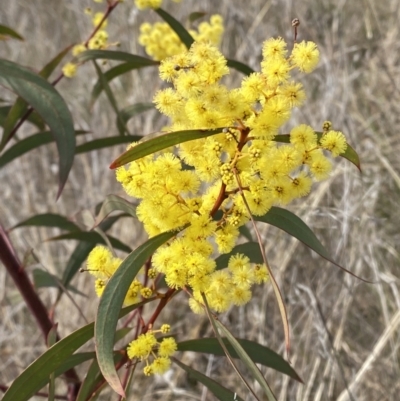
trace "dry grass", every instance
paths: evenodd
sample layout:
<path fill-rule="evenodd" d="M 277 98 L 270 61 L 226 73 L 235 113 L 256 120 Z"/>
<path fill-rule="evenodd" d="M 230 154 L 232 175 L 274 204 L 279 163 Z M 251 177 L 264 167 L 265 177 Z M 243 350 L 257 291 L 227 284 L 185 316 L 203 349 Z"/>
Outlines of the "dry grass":
<path fill-rule="evenodd" d="M 274 34 L 292 40 L 290 21 L 294 17 L 301 19 L 300 39 L 312 39 L 319 45 L 322 57 L 319 69 L 303 80 L 310 96 L 307 105 L 295 113 L 290 125 L 305 122 L 318 128 L 325 119 L 333 121 L 335 127 L 343 130 L 361 156 L 362 175 L 349 163 L 340 160 L 330 181 L 320 184 L 305 202 L 292 207 L 316 232 L 336 260 L 358 275 L 373 280 L 375 284 L 362 283 L 313 254 L 294 240 L 272 228 L 264 231 L 266 248 L 286 300 L 292 332 L 292 362 L 304 381 L 302 386 L 268 369 L 265 374 L 279 400 L 317 401 L 322 400 L 398 400 L 400 389 L 399 347 L 400 301 L 399 287 L 400 199 L 400 144 L 400 60 L 400 5 L 398 0 L 364 1 L 305 0 L 301 2 L 283 1 L 256 1 L 248 2 L 223 0 L 219 2 L 203 1 L 201 9 L 211 13 L 220 12 L 227 23 L 222 49 L 227 56 L 244 61 L 257 68 L 262 40 Z M 1 223 L 8 227 L 34 214 L 50 211 L 78 218 L 83 210 L 90 210 L 109 193 L 122 193 L 107 165 L 123 147 L 78 156 L 61 199 L 56 203 L 57 157 L 54 146 L 36 150 L 0 170 L 2 185 L 0 209 Z M 38 69 L 69 43 L 85 38 L 90 23 L 81 9 L 88 4 L 78 1 L 25 1 L 3 0 L 0 4 L 0 22 L 13 27 L 27 38 L 25 42 L 0 43 L 1 56 Z M 9 383 L 44 349 L 43 340 L 17 291 L 3 268 L 0 272 L 0 304 L 1 316 L 0 339 L 0 385 Z M 223 318 L 236 335 L 258 341 L 283 354 L 283 334 L 278 310 L 271 288 L 258 290 L 252 303 L 242 309 L 234 309 Z M 88 104 L 94 73 L 87 65 L 75 80 L 61 82 L 58 88 L 71 107 L 77 128 L 91 130 L 96 138 L 115 134 L 115 119 L 105 99 L 101 99 L 91 114 Z M 59 275 L 74 245 L 66 242 L 57 244 L 42 242 L 57 231 L 41 229 L 18 229 L 10 235 L 22 259 L 32 248 L 40 262 L 26 267 L 29 271 L 38 266 Z M 199 385 L 187 380 L 186 375 L 174 368 L 173 374 L 154 380 L 145 379 L 135 383 L 131 400 L 201 400 L 214 399 Z M 120 107 L 140 101 L 148 101 L 159 85 L 154 72 L 147 69 L 113 83 Z M 151 13 L 137 13 L 127 1 L 118 7 L 110 23 L 111 37 L 121 40 L 123 49 L 136 53 L 142 52 L 135 42 L 139 24 Z M 184 299 L 177 297 L 167 317 L 177 322 L 174 329 L 182 339 L 212 334 L 209 325 L 200 317 L 195 325 L 193 315 L 187 315 Z M 245 397 L 246 393 L 222 359 L 186 354 L 183 359 L 215 378 L 223 378 L 225 384 Z M 66 297 L 56 313 L 61 335 L 65 335 L 84 323 Z M 132 132 L 140 134 L 157 130 L 164 123 L 153 114 L 135 119 L 129 127 Z M 141 230 L 125 220 L 114 232 L 133 246 L 141 238 Z M 97 302 L 91 289 L 89 298 L 75 298 L 88 320 L 93 319 Z M 179 18 L 187 14 L 195 2 L 188 0 L 181 6 L 168 4 L 167 8 Z M 73 282 L 82 292 L 92 285 L 89 276 L 79 275 Z M 41 296 L 49 304 L 54 301 L 55 291 L 40 290 Z M 2 92 L 1 98 L 11 98 L 11 94 Z M 26 128 L 21 135 L 33 132 Z"/>

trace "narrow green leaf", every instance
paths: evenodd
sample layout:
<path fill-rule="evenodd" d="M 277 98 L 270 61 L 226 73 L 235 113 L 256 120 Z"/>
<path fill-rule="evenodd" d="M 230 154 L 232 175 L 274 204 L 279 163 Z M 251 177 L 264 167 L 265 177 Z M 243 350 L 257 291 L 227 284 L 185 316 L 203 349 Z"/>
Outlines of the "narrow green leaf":
<path fill-rule="evenodd" d="M 244 226 L 239 227 L 239 231 L 241 235 L 249 241 L 252 242 L 254 241 L 254 239 L 249 229 L 246 225 L 242 225 Z"/>
<path fill-rule="evenodd" d="M 239 357 L 246 366 L 252 375 L 255 380 L 257 380 L 267 397 L 269 401 L 277 401 L 269 386 L 262 374 L 258 368 L 250 357 L 246 352 L 241 345 L 224 325 L 220 321 L 216 320 L 215 322 L 218 328 L 223 332 L 227 339 L 229 341 Z"/>
<path fill-rule="evenodd" d="M 143 58 L 139 56 L 134 57 L 140 57 L 139 62 L 129 62 L 123 63 L 109 69 L 108 71 L 104 72 L 104 77 L 107 82 L 111 81 L 115 78 L 124 74 L 131 71 L 142 68 L 152 66 L 157 66 L 159 63 L 149 59 L 144 59 L 149 61 L 148 65 L 143 65 Z M 103 86 L 99 79 L 94 86 L 92 90 L 91 96 L 90 107 L 92 107 L 99 96 L 103 90 Z"/>
<path fill-rule="evenodd" d="M 57 376 L 86 360 L 93 359 L 95 353 L 88 353 L 71 355 L 93 337 L 94 333 L 94 323 L 90 323 L 75 331 L 55 344 L 47 350 L 26 368 L 12 383 L 4 395 L 2 401 L 27 401 L 38 391 L 48 383 L 49 375 L 55 371 Z M 155 299 L 149 299 L 142 302 L 123 309 L 118 315 L 119 318 Z"/>
<path fill-rule="evenodd" d="M 57 198 L 61 194 L 73 162 L 75 151 L 75 135 L 72 118 L 68 108 L 65 102 L 58 92 L 43 78 L 28 69 L 7 60 L 0 59 L 0 84 L 15 92 L 36 110 L 49 127 L 56 140 L 59 156 L 59 188 Z M 1 148 L 6 144 L 3 137 Z"/>
<path fill-rule="evenodd" d="M 40 116 L 35 112 L 33 112 L 28 116 L 27 121 L 36 126 L 40 130 L 44 129 L 45 124 L 44 123 Z M 0 126 L 4 128 L 4 126 L 7 116 L 10 111 L 12 106 L 4 106 L 0 107 Z"/>
<path fill-rule="evenodd" d="M 150 239 L 130 254 L 122 263 L 110 279 L 101 297 L 98 309 L 95 328 L 96 350 L 98 362 L 103 375 L 112 388 L 119 394 L 124 396 L 124 390 L 121 384 L 114 365 L 112 356 L 115 331 L 118 319 L 118 315 L 129 287 L 141 268 L 152 254 L 163 244 L 174 236 L 177 232 L 167 232 L 154 237 Z"/>
<path fill-rule="evenodd" d="M 103 59 L 110 60 L 122 61 L 127 62 L 133 64 L 138 68 L 157 65 L 160 63 L 148 58 L 120 51 L 100 50 L 88 50 L 83 52 L 76 57 L 77 62 L 83 62 L 91 60 Z"/>
<path fill-rule="evenodd" d="M 0 25 L 0 40 L 5 39 L 8 37 L 23 41 L 24 39 L 23 37 L 14 30 L 6 26 L 2 25 Z"/>
<path fill-rule="evenodd" d="M 96 218 L 95 226 L 99 225 L 108 215 L 114 211 L 123 211 L 133 217 L 136 217 L 136 207 L 130 202 L 125 199 L 115 195 L 108 195 L 104 201 L 101 208 L 99 213 Z"/>
<path fill-rule="evenodd" d="M 303 382 L 300 377 L 285 359 L 269 348 L 252 341 L 244 339 L 236 339 L 255 363 L 259 363 L 263 365 L 285 374 L 298 381 Z M 207 353 L 219 356 L 225 356 L 224 351 L 216 338 L 201 338 L 197 339 L 184 341 L 178 343 L 178 351 L 189 351 L 201 353 Z M 226 338 L 222 339 L 229 352 L 233 358 L 239 358 L 238 354 Z"/>
<path fill-rule="evenodd" d="M 48 241 L 71 240 L 85 241 L 91 243 L 98 243 L 106 245 L 106 243 L 99 233 L 91 231 L 89 232 L 81 231 L 76 231 L 53 237 L 47 240 Z M 113 247 L 113 248 L 121 250 L 125 252 L 131 252 L 131 248 L 116 238 L 111 236 L 107 236 L 109 240 Z"/>
<path fill-rule="evenodd" d="M 242 73 L 247 76 L 255 72 L 252 68 L 245 64 L 241 62 L 235 60 L 229 59 L 227 59 L 227 64 L 229 68 L 232 68 Z"/>
<path fill-rule="evenodd" d="M 154 109 L 154 105 L 151 103 L 138 103 L 126 107 L 120 111 L 120 114 L 124 127 L 128 121 L 133 117 L 138 114 L 142 113 L 146 111 Z M 118 119 L 117 119 L 116 123 L 119 131 L 120 133 L 123 128 L 123 127 Z"/>
<path fill-rule="evenodd" d="M 356 151 L 348 144 L 347 143 L 347 148 L 345 152 L 339 156 L 346 159 L 356 166 L 361 172 L 361 169 L 360 160 Z M 286 134 L 282 135 L 276 135 L 273 140 L 277 142 L 288 143 L 290 143 L 290 135 Z M 315 132 L 317 135 L 318 142 L 320 142 L 320 140 L 323 134 L 322 132 Z"/>
<path fill-rule="evenodd" d="M 87 152 L 99 149 L 106 148 L 120 144 L 132 143 L 140 140 L 143 138 L 142 136 L 127 135 L 123 136 L 115 136 L 97 139 L 93 140 L 77 146 L 76 150 L 76 154 L 84 153 Z"/>
<path fill-rule="evenodd" d="M 13 229 L 25 226 L 37 226 L 54 227 L 70 231 L 80 231 L 80 228 L 74 223 L 64 216 L 58 214 L 48 213 L 43 214 L 39 214 L 31 217 L 19 223 L 10 229 Z"/>
<path fill-rule="evenodd" d="M 111 89 L 107 81 L 104 77 L 104 75 L 101 69 L 98 64 L 95 60 L 93 60 L 93 64 L 95 68 L 100 81 L 110 103 L 117 117 L 117 122 L 118 120 L 120 124 L 121 130 L 119 131 L 120 135 L 124 135 L 125 131 L 129 136 L 129 133 L 124 122 L 121 117 L 117 102 Z"/>
<path fill-rule="evenodd" d="M 111 170 L 153 153 L 178 144 L 181 143 L 214 135 L 222 132 L 224 128 L 217 128 L 212 130 L 188 130 L 166 133 L 164 133 L 159 136 L 144 141 L 127 151 L 117 158 L 110 166 Z"/>
<path fill-rule="evenodd" d="M 187 372 L 189 378 L 194 379 L 201 383 L 211 391 L 219 400 L 224 401 L 230 400 L 231 401 L 243 401 L 243 399 L 233 392 L 229 390 L 214 380 L 194 369 L 188 366 L 180 361 L 174 357 L 170 359 L 181 368 Z"/>
<path fill-rule="evenodd" d="M 216 269 L 219 270 L 227 267 L 230 257 L 239 253 L 244 254 L 249 257 L 251 263 L 263 263 L 263 260 L 259 245 L 257 242 L 246 242 L 248 243 L 241 244 L 234 247 L 230 253 L 226 254 L 222 254 L 215 260 L 217 265 Z"/>
<path fill-rule="evenodd" d="M 30 151 L 41 146 L 49 143 L 54 142 L 54 138 L 50 131 L 46 131 L 44 132 L 40 132 L 32 135 L 19 141 L 11 147 L 6 150 L 0 157 L 0 168 L 17 158 Z M 76 136 L 88 133 L 90 131 L 75 131 Z M 36 114 L 34 112 L 31 116 Z"/>
<path fill-rule="evenodd" d="M 60 288 L 61 280 L 57 277 L 44 270 L 38 268 L 33 270 L 33 279 L 34 285 L 36 289 L 45 287 L 49 287 L 58 288 L 62 291 L 64 289 Z M 68 286 L 67 289 L 69 291 L 82 296 L 87 297 L 86 295 L 74 287 L 72 286 Z"/>
<path fill-rule="evenodd" d="M 175 32 L 178 36 L 187 49 L 189 49 L 192 44 L 193 44 L 194 40 L 190 33 L 186 30 L 182 24 L 171 15 L 161 8 L 159 8 L 154 10 Z"/>
<path fill-rule="evenodd" d="M 50 77 L 50 76 L 61 62 L 62 60 L 70 50 L 73 46 L 71 44 L 64 49 L 60 52 L 43 67 L 39 73 L 39 75 L 46 79 Z"/>
<path fill-rule="evenodd" d="M 190 23 L 192 23 L 197 20 L 207 15 L 207 13 L 205 12 L 193 12 L 189 14 L 188 19 Z"/>

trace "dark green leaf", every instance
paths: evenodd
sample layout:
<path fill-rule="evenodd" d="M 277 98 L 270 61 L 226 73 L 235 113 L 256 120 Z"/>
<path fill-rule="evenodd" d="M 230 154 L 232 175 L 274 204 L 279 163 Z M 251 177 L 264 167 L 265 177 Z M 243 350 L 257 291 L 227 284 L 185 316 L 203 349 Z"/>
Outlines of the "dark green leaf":
<path fill-rule="evenodd" d="M 105 219 L 108 215 L 114 211 L 123 211 L 133 217 L 136 217 L 136 207 L 131 203 L 125 199 L 115 195 L 108 195 L 104 201 L 101 208 L 99 213 L 96 218 L 95 226 L 96 226 Z"/>
<path fill-rule="evenodd" d="M 124 136 L 115 136 L 104 138 L 96 139 L 77 146 L 76 150 L 76 154 L 84 153 L 87 152 L 99 149 L 106 148 L 120 144 L 132 143 L 133 142 L 138 141 L 144 137 L 139 136 L 126 135 Z"/>
<path fill-rule="evenodd" d="M 103 74 L 106 81 L 109 82 L 115 78 L 128 72 L 137 69 L 149 66 L 154 66 L 159 64 L 157 62 L 150 60 L 148 65 L 143 65 L 143 60 L 139 60 L 139 63 L 135 62 L 128 62 L 120 64 L 110 69 Z M 103 89 L 102 83 L 98 80 L 94 86 L 91 95 L 91 100 L 90 104 L 92 108 L 98 97 L 101 93 Z M 140 57 L 139 55 L 134 57 Z"/>
<path fill-rule="evenodd" d="M 51 60 L 45 65 L 39 73 L 39 75 L 46 79 L 49 78 L 52 73 L 57 67 L 65 56 L 68 53 L 72 46 L 70 45 L 63 50 L 59 53 Z"/>
<path fill-rule="evenodd" d="M 115 331 L 118 319 L 118 315 L 129 287 L 141 268 L 152 254 L 163 244 L 174 236 L 177 232 L 167 232 L 154 237 L 150 239 L 130 254 L 122 263 L 110 279 L 104 291 L 100 300 L 96 321 L 95 332 L 97 359 L 103 375 L 112 388 L 120 395 L 124 395 L 124 390 L 121 384 L 113 362 L 113 357 L 112 353 L 114 340 Z"/>
<path fill-rule="evenodd" d="M 40 129 L 43 129 L 45 125 L 44 125 L 43 121 L 39 115 L 35 112 L 33 112 L 28 116 L 27 121 L 31 123 Z M 4 128 L 4 126 L 7 116 L 8 115 L 10 111 L 12 106 L 3 106 L 1 107 L 0 108 L 0 126 Z"/>
<path fill-rule="evenodd" d="M 230 332 L 220 321 L 216 320 L 215 323 L 219 329 L 223 332 L 227 339 L 235 350 L 238 356 L 245 365 L 255 380 L 257 380 L 264 392 L 267 396 L 269 401 L 276 401 L 276 399 L 264 377 L 261 372 L 252 359 L 237 340 Z"/>
<path fill-rule="evenodd" d="M 59 188 L 57 198 L 61 193 L 63 188 L 68 177 L 69 172 L 72 166 L 75 152 L 75 135 L 72 118 L 66 103 L 56 90 L 43 78 L 28 69 L 7 60 L 0 59 L 0 83 L 9 89 L 15 92 L 36 110 L 49 127 L 56 140 L 59 156 Z M 7 142 L 2 142 L 3 147 Z"/>
<path fill-rule="evenodd" d="M 3 133 L 2 142 L 8 141 L 15 126 L 20 118 L 25 114 L 28 109 L 28 106 L 24 99 L 18 97 L 13 105 L 10 110 L 4 122 L 3 129 L 4 127 Z M 42 128 L 43 130 L 43 125 Z"/>
<path fill-rule="evenodd" d="M 193 44 L 194 40 L 193 38 L 180 22 L 177 20 L 171 15 L 161 8 L 155 9 L 155 11 L 172 29 L 173 29 L 187 49 L 189 49 L 192 44 Z"/>
<path fill-rule="evenodd" d="M 263 365 L 285 374 L 298 381 L 303 382 L 299 376 L 286 360 L 269 348 L 252 341 L 244 339 L 236 339 L 255 363 L 259 363 Z M 225 354 L 217 338 L 202 338 L 198 339 L 178 342 L 178 351 L 188 351 L 213 354 L 219 356 L 224 356 Z M 237 353 L 226 338 L 222 339 L 232 358 L 238 358 Z"/>
<path fill-rule="evenodd" d="M 71 355 L 93 337 L 94 333 L 94 323 L 90 323 L 72 333 L 58 342 L 46 351 L 23 371 L 12 383 L 4 395 L 2 401 L 27 401 L 48 382 L 49 375 L 54 372 L 59 375 L 70 369 L 85 360 L 89 360 L 95 356 L 94 353 L 90 353 Z M 118 319 L 153 300 L 149 299 L 142 302 L 123 309 L 118 315 Z"/>
<path fill-rule="evenodd" d="M 71 233 L 61 235 L 48 239 L 48 241 L 69 240 L 74 240 L 83 241 L 91 243 L 95 242 L 100 244 L 107 245 L 101 235 L 96 232 L 91 231 L 89 232 L 81 231 L 69 232 Z M 131 252 L 131 248 L 116 238 L 111 236 L 107 236 L 111 244 L 112 244 L 113 248 L 121 250 L 125 252 Z"/>
<path fill-rule="evenodd" d="M 77 56 L 77 62 L 81 62 L 100 59 L 112 60 L 128 62 L 137 66 L 136 68 L 158 65 L 159 63 L 151 59 L 136 55 L 124 52 L 119 51 L 101 50 L 88 50 L 83 52 Z"/>
<path fill-rule="evenodd" d="M 346 151 L 342 154 L 339 156 L 346 159 L 356 166 L 361 172 L 360 160 L 358 155 L 356 151 L 348 144 L 347 143 L 347 147 Z M 290 143 L 290 135 L 284 134 L 286 135 L 276 135 L 273 140 L 277 142 L 288 143 Z M 316 132 L 317 136 L 319 142 L 323 134 L 322 132 Z"/>
<path fill-rule="evenodd" d="M 6 26 L 2 25 L 0 25 L 0 41 L 3 37 L 5 38 L 9 37 L 23 41 L 24 39 L 22 36 L 12 29 Z"/>
<path fill-rule="evenodd" d="M 207 15 L 207 13 L 203 12 L 193 12 L 189 15 L 188 19 L 190 23 L 192 23 L 197 20 Z"/>
<path fill-rule="evenodd" d="M 238 71 L 243 73 L 243 74 L 248 76 L 249 75 L 255 72 L 252 68 L 241 62 L 235 60 L 229 59 L 227 59 L 227 64 L 229 68 L 232 68 Z"/>
<path fill-rule="evenodd" d="M 138 114 L 142 113 L 146 111 L 154 109 L 154 105 L 151 103 L 136 103 L 138 104 L 131 105 L 126 107 L 120 111 L 120 114 L 124 127 L 128 121 L 133 117 Z M 123 129 L 123 127 L 118 119 L 116 121 L 119 132 Z"/>
<path fill-rule="evenodd" d="M 64 216 L 56 214 L 48 213 L 43 214 L 39 214 L 29 218 L 19 223 L 11 228 L 13 229 L 24 226 L 37 226 L 56 227 L 64 230 L 73 231 L 78 231 L 81 229 L 77 225 Z"/>
<path fill-rule="evenodd" d="M 251 263 L 263 263 L 263 260 L 259 244 L 256 242 L 249 242 L 247 243 L 241 244 L 234 247 L 230 253 L 221 255 L 215 260 L 217 265 L 216 269 L 219 270 L 227 267 L 230 257 L 239 253 L 244 254 L 249 257 Z"/>
<path fill-rule="evenodd" d="M 49 143 L 54 142 L 54 138 L 51 133 L 52 132 L 47 131 L 34 134 L 17 142 L 16 144 L 6 150 L 0 157 L 0 167 L 2 167 L 13 160 L 34 149 L 41 146 Z M 88 133 L 88 131 L 75 131 L 75 135 L 80 135 Z M 36 114 L 34 112 L 31 116 Z"/>
<path fill-rule="evenodd" d="M 35 288 L 50 287 L 58 288 L 62 291 L 64 290 L 60 287 L 61 281 L 60 279 L 44 270 L 40 269 L 33 269 L 33 279 Z M 86 295 L 72 286 L 67 286 L 67 290 L 80 295 L 86 297 Z"/>
<path fill-rule="evenodd" d="M 251 242 L 254 241 L 253 237 L 249 229 L 246 225 L 242 225 L 244 226 L 239 227 L 239 231 L 241 235 L 249 241 Z"/>
<path fill-rule="evenodd" d="M 194 379 L 201 383 L 209 389 L 219 400 L 224 401 L 234 401 L 239 400 L 243 401 L 243 399 L 233 392 L 224 387 L 220 384 L 214 380 L 194 369 L 184 364 L 176 358 L 172 357 L 171 360 L 181 368 L 187 372 L 189 378 Z"/>
<path fill-rule="evenodd" d="M 153 153 L 178 144 L 181 143 L 214 135 L 222 132 L 224 128 L 218 128 L 211 130 L 187 130 L 161 134 L 160 136 L 149 139 L 142 142 L 127 151 L 117 158 L 110 166 L 111 170 Z"/>

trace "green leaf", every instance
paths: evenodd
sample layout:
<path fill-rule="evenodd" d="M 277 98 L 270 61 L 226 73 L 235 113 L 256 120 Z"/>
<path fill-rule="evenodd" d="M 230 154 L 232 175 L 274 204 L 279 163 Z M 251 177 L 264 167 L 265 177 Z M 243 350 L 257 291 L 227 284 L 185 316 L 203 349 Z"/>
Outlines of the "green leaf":
<path fill-rule="evenodd" d="M 120 144 L 130 143 L 141 140 L 144 137 L 129 135 L 123 136 L 115 136 L 97 139 L 93 140 L 77 146 L 76 150 L 76 154 L 84 153 L 87 152 L 99 149 L 106 148 Z"/>
<path fill-rule="evenodd" d="M 34 125 L 39 129 L 43 129 L 45 125 L 44 125 L 43 121 L 39 115 L 35 112 L 33 112 L 28 116 L 27 121 Z M 8 115 L 10 111 L 12 106 L 3 106 L 1 107 L 0 108 L 0 126 L 4 128 L 4 126 L 7 116 Z"/>
<path fill-rule="evenodd" d="M 105 50 L 88 50 L 83 52 L 76 57 L 77 62 L 83 62 L 91 60 L 103 59 L 110 60 L 122 61 L 130 63 L 136 66 L 136 68 L 158 65 L 159 63 L 155 61 L 148 58 L 132 54 L 126 52 Z"/>
<path fill-rule="evenodd" d="M 136 207 L 130 202 L 125 199 L 115 195 L 108 195 L 104 201 L 100 210 L 96 218 L 95 225 L 96 226 L 101 222 L 111 213 L 115 211 L 123 211 L 133 217 L 137 217 L 136 214 Z"/>
<path fill-rule="evenodd" d="M 249 229 L 246 225 L 242 225 L 244 226 L 239 227 L 239 231 L 241 235 L 249 241 L 252 242 L 254 241 L 253 237 Z"/>
<path fill-rule="evenodd" d="M 190 23 L 192 23 L 197 20 L 207 15 L 207 13 L 205 12 L 193 12 L 189 14 L 188 19 Z"/>
<path fill-rule="evenodd" d="M 276 399 L 264 377 L 254 362 L 241 345 L 224 325 L 219 321 L 215 320 L 217 327 L 223 332 L 227 339 L 235 350 L 237 354 L 241 360 L 245 365 L 255 380 L 257 380 L 264 392 L 267 396 L 269 401 L 276 401 Z"/>
<path fill-rule="evenodd" d="M 63 290 L 60 285 L 62 284 L 60 279 L 54 275 L 51 274 L 44 270 L 40 269 L 33 269 L 33 280 L 35 288 L 50 287 L 59 288 L 62 292 Z M 72 286 L 67 286 L 67 290 L 80 295 L 86 297 L 86 295 Z"/>
<path fill-rule="evenodd" d="M 57 236 L 48 239 L 48 241 L 71 240 L 85 241 L 91 243 L 95 242 L 100 244 L 107 245 L 103 238 L 99 233 L 91 231 L 87 232 L 83 231 L 70 232 L 70 233 Z M 121 250 L 125 252 L 131 252 L 131 248 L 116 238 L 111 236 L 107 236 L 109 240 L 113 247 L 113 248 Z"/>
<path fill-rule="evenodd" d="M 178 36 L 187 49 L 189 49 L 192 44 L 193 44 L 194 40 L 190 33 L 186 30 L 182 24 L 171 15 L 161 8 L 159 8 L 154 10 L 175 32 Z"/>
<path fill-rule="evenodd" d="M 124 127 L 128 121 L 133 117 L 138 114 L 142 113 L 146 111 L 154 109 L 154 105 L 151 103 L 138 103 L 126 107 L 120 111 L 120 114 Z M 119 120 L 117 119 L 116 123 L 117 123 L 118 130 L 121 131 L 123 127 L 122 126 Z"/>
<path fill-rule="evenodd" d="M 154 138 L 146 140 L 140 143 L 127 151 L 117 158 L 110 166 L 111 170 L 153 153 L 177 144 L 218 134 L 222 132 L 224 128 L 217 128 L 212 130 L 188 130 L 166 133 Z"/>
<path fill-rule="evenodd" d="M 356 151 L 348 144 L 347 143 L 347 148 L 345 152 L 339 156 L 346 159 L 356 166 L 361 172 L 361 169 L 360 160 Z M 290 135 L 286 134 L 284 135 L 276 135 L 273 140 L 277 142 L 288 143 L 290 143 Z M 318 142 L 320 142 L 320 140 L 323 134 L 322 132 L 315 132 L 317 135 Z"/>
<path fill-rule="evenodd" d="M 115 331 L 118 319 L 118 315 L 129 287 L 141 268 L 152 254 L 163 244 L 174 236 L 177 232 L 167 232 L 154 237 L 150 239 L 130 254 L 122 263 L 110 279 L 101 297 L 98 309 L 95 328 L 96 348 L 98 362 L 103 375 L 112 388 L 119 394 L 124 396 L 124 390 L 121 384 L 113 362 L 112 355 Z"/>
<path fill-rule="evenodd" d="M 244 254 L 249 257 L 251 263 L 263 263 L 263 259 L 258 242 L 246 242 L 248 243 L 241 244 L 234 247 L 230 253 L 226 254 L 222 254 L 215 260 L 217 265 L 216 269 L 219 270 L 227 267 L 230 257 L 239 253 Z"/>
<path fill-rule="evenodd" d="M 174 357 L 170 359 L 181 368 L 188 373 L 188 377 L 196 380 L 201 383 L 209 389 L 219 400 L 224 401 L 230 400 L 231 401 L 243 401 L 243 399 L 233 392 L 227 389 L 220 384 L 214 380 L 194 369 L 188 366 L 180 361 Z"/>
<path fill-rule="evenodd" d="M 7 36 L 11 38 L 12 38 L 23 41 L 24 39 L 22 36 L 12 29 L 6 26 L 2 25 L 0 25 L 0 40 L 8 39 L 7 38 Z"/>
<path fill-rule="evenodd" d="M 58 342 L 47 350 L 26 368 L 12 383 L 4 395 L 2 401 L 27 401 L 38 391 L 48 383 L 50 374 L 54 372 L 59 375 L 79 364 L 94 357 L 94 353 L 88 353 L 71 355 L 93 337 L 94 333 L 94 323 L 90 323 L 72 333 Z M 138 308 L 153 300 L 148 299 L 142 302 L 123 309 L 119 314 L 119 319 L 133 310 Z"/>
<path fill-rule="evenodd" d="M 227 64 L 229 68 L 232 68 L 238 71 L 243 73 L 243 74 L 248 76 L 249 75 L 255 72 L 252 68 L 241 62 L 235 60 L 229 59 L 227 59 Z"/>
<path fill-rule="evenodd" d="M 111 68 L 103 74 L 106 81 L 109 82 L 115 78 L 128 72 L 133 70 L 142 68 L 150 66 L 157 66 L 159 63 L 149 59 L 144 60 L 148 60 L 149 64 L 143 66 L 143 58 L 139 56 L 134 57 L 140 57 L 137 62 L 129 62 L 123 63 Z M 94 86 L 92 90 L 91 96 L 90 107 L 92 107 L 104 88 L 100 80 L 99 79 Z"/>
<path fill-rule="evenodd" d="M 44 132 L 40 132 L 32 135 L 19 141 L 11 147 L 6 150 L 0 157 L 0 168 L 22 155 L 32 150 L 41 146 L 49 143 L 54 142 L 54 138 L 49 130 Z M 76 136 L 88 133 L 88 131 L 75 131 Z M 34 112 L 31 116 L 36 114 Z"/>
<path fill-rule="evenodd" d="M 101 69 L 98 64 L 95 60 L 93 60 L 93 64 L 95 68 L 100 81 L 103 88 L 106 93 L 108 99 L 117 117 L 117 121 L 119 121 L 121 129 L 120 132 L 119 130 L 120 135 L 124 135 L 125 131 L 129 136 L 129 133 L 121 117 L 117 102 L 109 85 L 107 81 L 104 77 L 104 75 Z"/>
<path fill-rule="evenodd" d="M 15 92 L 35 109 L 49 127 L 56 140 L 59 156 L 59 188 L 57 197 L 59 197 L 67 179 L 70 170 L 72 166 L 75 152 L 75 135 L 72 118 L 68 108 L 65 102 L 58 92 L 43 78 L 29 70 L 17 64 L 0 58 L 0 84 Z M 3 137 L 1 149 L 5 146 L 4 137 Z"/>
<path fill-rule="evenodd" d="M 254 362 L 271 368 L 285 374 L 298 381 L 303 382 L 296 372 L 284 358 L 269 348 L 252 341 L 244 339 L 237 339 L 238 342 Z M 225 356 L 224 351 L 219 343 L 217 338 L 202 338 L 198 339 L 178 342 L 178 351 L 189 351 L 201 353 L 207 353 L 219 356 Z M 222 339 L 229 352 L 233 358 L 239 358 L 238 354 L 226 338 Z"/>
<path fill-rule="evenodd" d="M 62 60 L 73 46 L 69 45 L 63 50 L 59 53 L 51 60 L 45 65 L 39 73 L 39 75 L 46 79 L 50 77 L 50 76 L 61 62 Z"/>
<path fill-rule="evenodd" d="M 23 221 L 12 227 L 13 229 L 25 226 L 37 226 L 54 227 L 70 231 L 80 231 L 80 228 L 74 223 L 64 216 L 58 214 L 48 213 L 43 214 L 39 214 L 31 217 Z"/>

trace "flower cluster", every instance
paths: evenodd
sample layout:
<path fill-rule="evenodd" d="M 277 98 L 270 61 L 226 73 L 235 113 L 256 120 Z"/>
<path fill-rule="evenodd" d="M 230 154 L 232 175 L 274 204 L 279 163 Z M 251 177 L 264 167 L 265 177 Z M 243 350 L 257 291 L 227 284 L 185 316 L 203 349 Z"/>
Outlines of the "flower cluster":
<path fill-rule="evenodd" d="M 140 28 L 139 44 L 145 47 L 145 52 L 156 60 L 162 60 L 168 57 L 184 52 L 186 48 L 177 35 L 167 23 L 161 23 L 159 22 L 152 25 L 149 23 L 143 23 Z M 196 42 L 208 42 L 218 46 L 220 42 L 224 30 L 222 17 L 219 15 L 212 15 L 209 22 L 203 22 L 199 24 L 198 31 L 194 30 L 189 30 L 189 32 Z"/>
<path fill-rule="evenodd" d="M 138 9 L 142 10 L 144 9 L 151 8 L 155 9 L 160 8 L 162 4 L 162 0 L 135 0 L 135 5 L 136 5 Z M 176 3 L 179 3 L 183 0 L 172 0 Z"/>
<path fill-rule="evenodd" d="M 113 256 L 108 248 L 101 246 L 96 246 L 90 253 L 87 260 L 87 269 L 92 275 L 96 277 L 95 284 L 95 289 L 96 293 L 100 298 L 108 281 L 120 265 L 122 263 L 121 259 Z M 152 291 L 149 287 L 144 287 L 139 280 L 135 279 L 130 285 L 130 286 L 124 300 L 124 306 L 129 306 L 140 301 L 141 297 L 148 298 L 152 295 Z"/>
<path fill-rule="evenodd" d="M 156 331 L 152 330 L 140 335 L 128 345 L 127 352 L 129 358 L 132 359 L 136 358 L 142 361 L 146 361 L 146 365 L 144 369 L 144 374 L 148 376 L 152 374 L 161 374 L 166 372 L 169 368 L 171 363 L 170 358 L 177 350 L 177 345 L 175 339 L 172 337 L 163 338 L 159 343 L 155 337 L 155 333 L 160 332 L 164 334 L 170 332 L 170 326 L 166 324 L 162 325 L 160 330 Z M 153 360 L 152 363 L 148 363 L 151 356 Z"/>

